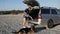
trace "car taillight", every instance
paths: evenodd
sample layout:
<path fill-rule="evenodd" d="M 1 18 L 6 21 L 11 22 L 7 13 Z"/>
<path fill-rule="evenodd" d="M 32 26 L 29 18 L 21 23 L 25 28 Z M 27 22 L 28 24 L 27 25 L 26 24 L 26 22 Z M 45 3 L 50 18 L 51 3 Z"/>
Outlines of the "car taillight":
<path fill-rule="evenodd" d="M 42 15 L 38 15 L 38 19 L 42 19 Z"/>

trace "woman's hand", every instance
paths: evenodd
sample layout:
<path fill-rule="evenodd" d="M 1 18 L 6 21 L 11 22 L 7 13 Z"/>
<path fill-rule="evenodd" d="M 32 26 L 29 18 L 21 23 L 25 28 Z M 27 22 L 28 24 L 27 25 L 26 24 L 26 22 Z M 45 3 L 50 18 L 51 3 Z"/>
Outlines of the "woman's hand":
<path fill-rule="evenodd" d="M 33 9 L 30 5 L 29 8 L 29 10 L 32 10 Z"/>

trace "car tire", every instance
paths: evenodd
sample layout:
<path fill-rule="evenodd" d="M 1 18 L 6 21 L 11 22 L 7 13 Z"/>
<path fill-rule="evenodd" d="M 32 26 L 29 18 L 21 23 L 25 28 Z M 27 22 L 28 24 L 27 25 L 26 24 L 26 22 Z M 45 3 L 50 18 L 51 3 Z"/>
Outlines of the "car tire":
<path fill-rule="evenodd" d="M 52 29 L 54 24 L 53 20 L 49 20 L 47 24 L 47 26 L 50 30 L 51 27 Z"/>

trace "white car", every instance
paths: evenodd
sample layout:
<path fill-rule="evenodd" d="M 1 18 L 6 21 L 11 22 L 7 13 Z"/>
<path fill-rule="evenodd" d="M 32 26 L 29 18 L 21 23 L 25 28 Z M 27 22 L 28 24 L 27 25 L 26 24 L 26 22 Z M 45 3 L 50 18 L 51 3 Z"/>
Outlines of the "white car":
<path fill-rule="evenodd" d="M 42 25 L 47 25 L 48 28 L 52 28 L 54 24 L 60 24 L 60 14 L 57 13 L 59 12 L 57 8 L 47 7 L 41 7 L 41 11 L 40 9 L 38 16 L 38 19 L 36 19 L 33 21 L 30 22 L 35 24 Z"/>

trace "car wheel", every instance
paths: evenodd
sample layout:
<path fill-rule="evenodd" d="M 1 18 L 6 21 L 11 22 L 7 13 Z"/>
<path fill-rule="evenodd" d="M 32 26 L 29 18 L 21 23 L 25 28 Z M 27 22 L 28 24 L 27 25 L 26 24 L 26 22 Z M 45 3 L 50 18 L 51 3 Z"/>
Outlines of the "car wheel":
<path fill-rule="evenodd" d="M 48 24 L 48 28 L 52 28 L 54 24 L 52 20 L 49 20 L 47 26 Z"/>

